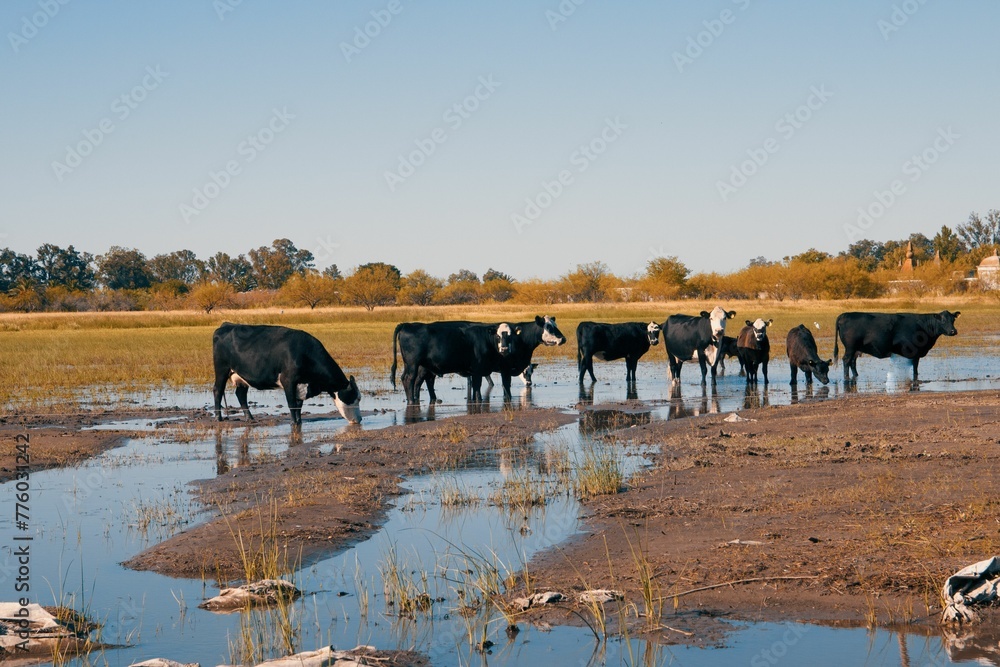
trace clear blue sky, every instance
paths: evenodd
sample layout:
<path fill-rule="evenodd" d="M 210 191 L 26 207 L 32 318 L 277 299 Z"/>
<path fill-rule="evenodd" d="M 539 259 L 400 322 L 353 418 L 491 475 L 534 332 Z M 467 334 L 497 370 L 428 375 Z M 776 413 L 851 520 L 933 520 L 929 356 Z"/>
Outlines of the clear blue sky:
<path fill-rule="evenodd" d="M 751 0 L 672 3 L 563 0 L 564 18 L 558 0 L 485 2 L 190 0 L 167 2 L 5 0 L 0 7 L 0 78 L 3 82 L 0 244 L 29 253 L 46 241 L 102 254 L 111 244 L 138 248 L 149 255 L 188 247 L 204 258 L 221 249 L 234 255 L 284 236 L 317 254 L 317 267 L 383 261 L 444 276 L 460 268 L 504 270 L 518 277 L 554 277 L 583 262 L 602 260 L 617 274 L 635 274 L 656 253 L 677 255 L 694 270 L 735 270 L 759 254 L 773 260 L 812 247 L 836 253 L 851 241 L 844 229 L 898 180 L 898 196 L 863 234 L 882 241 L 962 223 L 970 213 L 998 207 L 1000 3 L 874 0 L 814 3 Z M 741 183 L 732 170 L 762 152 L 768 159 Z M 511 216 L 534 214 L 525 199 L 548 206 L 528 224 L 516 225 Z M 935 164 L 906 163 L 926 151 Z"/>

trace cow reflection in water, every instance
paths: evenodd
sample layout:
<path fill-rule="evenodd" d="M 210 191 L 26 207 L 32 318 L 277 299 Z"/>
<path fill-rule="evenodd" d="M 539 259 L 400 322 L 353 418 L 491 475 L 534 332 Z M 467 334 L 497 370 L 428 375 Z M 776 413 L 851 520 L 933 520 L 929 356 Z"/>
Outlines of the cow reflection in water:
<path fill-rule="evenodd" d="M 759 389 L 757 385 L 748 383 L 745 388 L 744 394 L 743 407 L 744 410 L 760 408 L 769 406 L 768 386 L 766 384 L 763 389 Z"/>
<path fill-rule="evenodd" d="M 670 400 L 669 419 L 676 419 L 699 416 L 706 414 L 716 414 L 720 412 L 720 406 L 717 388 L 713 384 L 710 388 L 703 384 L 701 388 L 701 399 L 683 399 L 681 392 L 681 385 L 672 386 L 670 392 Z"/>
<path fill-rule="evenodd" d="M 578 405 L 592 405 L 594 402 L 595 389 L 596 383 L 581 383 L 579 386 Z M 639 395 L 637 389 L 636 383 L 632 382 L 627 382 L 624 400 L 629 401 L 639 401 Z M 611 400 L 615 400 L 612 396 Z"/>
<path fill-rule="evenodd" d="M 420 404 L 408 404 L 405 409 L 404 414 L 404 424 L 410 424 L 426 421 L 435 421 L 436 417 L 436 402 L 429 402 L 425 410 L 421 408 Z"/>
<path fill-rule="evenodd" d="M 224 431 L 229 432 L 229 430 L 218 427 L 215 430 L 216 475 L 222 475 L 227 473 L 234 467 L 242 467 L 250 464 L 249 444 L 252 431 L 250 427 L 244 428 L 237 438 L 236 447 L 237 460 L 235 466 L 230 464 L 229 456 L 223 436 Z M 293 435 L 299 431 L 293 430 Z"/>
<path fill-rule="evenodd" d="M 831 388 L 827 385 L 822 386 L 814 390 L 813 384 L 807 384 L 804 392 L 800 393 L 796 385 L 791 385 L 790 390 L 790 404 L 794 405 L 801 402 L 816 400 L 824 400 L 830 397 L 831 393 Z M 834 391 L 836 391 L 836 385 L 834 385 Z"/>

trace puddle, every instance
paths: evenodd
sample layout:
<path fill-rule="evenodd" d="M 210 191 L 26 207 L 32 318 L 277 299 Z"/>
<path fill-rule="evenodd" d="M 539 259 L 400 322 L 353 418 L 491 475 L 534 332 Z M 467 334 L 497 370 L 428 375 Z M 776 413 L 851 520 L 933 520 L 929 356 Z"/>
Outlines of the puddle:
<path fill-rule="evenodd" d="M 515 387 L 515 404 L 570 408 L 585 403 L 580 421 L 539 437 L 532 444 L 478 455 L 465 468 L 407 480 L 407 489 L 376 536 L 340 554 L 310 563 L 295 575 L 295 583 L 308 593 L 289 608 L 298 651 L 325 645 L 415 649 L 430 655 L 434 665 L 606 664 L 687 665 L 746 664 L 794 664 L 939 665 L 962 661 L 999 664 L 997 637 L 924 637 L 807 625 L 734 623 L 722 646 L 704 649 L 615 640 L 596 648 L 590 629 L 569 627 L 540 628 L 521 622 L 520 632 L 508 638 L 505 619 L 487 604 L 466 617 L 458 611 L 486 586 L 517 571 L 539 551 L 564 542 L 580 530 L 580 511 L 570 472 L 588 456 L 609 455 L 625 477 L 648 465 L 651 451 L 601 437 L 601 430 L 765 405 L 833 399 L 845 393 L 843 382 L 790 389 L 787 364 L 772 363 L 770 387 L 747 391 L 741 376 L 721 375 L 715 387 L 701 387 L 696 367 L 686 365 L 680 390 L 666 386 L 666 363 L 655 357 L 641 365 L 634 395 L 625 387 L 623 363 L 600 364 L 598 378 L 622 377 L 580 390 L 571 364 L 545 363 L 536 370 L 534 388 Z M 195 606 L 216 592 L 209 572 L 204 580 L 175 579 L 122 569 L 119 564 L 151 544 L 210 517 L 190 497 L 187 484 L 263 457 L 278 457 L 290 445 L 289 425 L 245 428 L 236 423 L 216 435 L 192 432 L 189 442 L 167 442 L 156 436 L 165 419 L 117 421 L 112 427 L 152 432 L 72 469 L 32 473 L 32 526 L 31 595 L 44 605 L 59 600 L 87 610 L 104 624 L 101 640 L 124 647 L 90 655 L 89 663 L 122 665 L 155 656 L 210 665 L 232 662 L 231 647 L 248 633 L 277 639 L 281 615 L 276 610 L 218 616 Z M 923 362 L 921 392 L 1000 387 L 1000 358 L 956 355 L 934 355 Z M 439 383 L 444 403 L 406 410 L 400 394 L 379 395 L 366 402 L 365 429 L 467 413 L 464 384 L 454 381 Z M 905 391 L 909 367 L 900 361 L 862 358 L 857 391 Z M 332 401 L 307 403 L 302 440 L 348 428 L 343 420 L 315 416 L 334 412 Z M 431 607 L 411 620 L 399 617 L 400 597 L 392 601 L 384 583 L 387 576 L 402 590 L 428 595 Z M 158 392 L 161 403 L 210 410 L 209 391 Z M 255 411 L 284 413 L 281 395 L 257 392 Z M 0 572 L 9 583 L 16 568 L 11 546 L 2 545 Z M 545 496 L 545 503 L 497 507 L 520 492 Z M 0 485 L 0 505 L 14 507 L 14 484 Z M 13 516 L 5 512 L 0 527 L 6 536 L 14 534 Z M 492 641 L 491 655 L 476 653 L 473 643 Z M 504 404 L 494 396 L 482 410 L 501 410 Z M 627 400 L 625 406 L 602 407 L 600 403 Z M 284 653 L 276 644 L 269 654 Z M 323 444 L 323 454 L 337 445 Z"/>

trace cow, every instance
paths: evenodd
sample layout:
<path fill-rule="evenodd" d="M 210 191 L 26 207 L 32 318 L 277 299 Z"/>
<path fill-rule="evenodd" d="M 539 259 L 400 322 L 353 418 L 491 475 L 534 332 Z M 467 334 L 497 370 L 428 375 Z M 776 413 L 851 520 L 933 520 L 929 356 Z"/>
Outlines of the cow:
<path fill-rule="evenodd" d="M 680 372 L 683 362 L 697 357 L 702 371 L 702 382 L 705 382 L 708 370 L 706 352 L 706 347 L 715 346 L 718 351 L 724 337 L 727 320 L 735 317 L 736 311 L 727 311 L 717 306 L 710 312 L 702 311 L 699 316 L 692 316 L 679 314 L 671 315 L 662 326 L 662 335 L 669 362 L 669 375 L 673 383 L 680 383 Z M 711 364 L 712 378 L 714 383 L 717 373 L 717 367 L 721 354 Z"/>
<path fill-rule="evenodd" d="M 806 383 L 812 385 L 813 373 L 821 383 L 825 385 L 829 383 L 829 371 L 832 360 L 823 361 L 819 357 L 815 340 L 812 334 L 808 328 L 801 324 L 790 330 L 786 339 L 786 351 L 790 367 L 791 385 L 797 385 L 797 374 L 800 369 L 805 375 Z"/>
<path fill-rule="evenodd" d="M 555 346 L 565 344 L 566 338 L 558 328 L 555 317 L 547 316 L 537 316 L 532 320 L 513 323 L 514 332 L 512 348 L 510 354 L 501 359 L 499 365 L 492 370 L 500 373 L 503 390 L 504 400 L 510 400 L 512 398 L 510 384 L 512 377 L 521 375 L 533 366 L 531 361 L 534 350 L 540 345 Z"/>
<path fill-rule="evenodd" d="M 519 376 L 524 386 L 530 388 L 532 385 L 532 378 L 534 370 L 538 367 L 538 363 L 530 363 Z M 485 379 L 489 388 L 492 388 L 495 384 L 490 374 L 485 377 Z"/>
<path fill-rule="evenodd" d="M 216 418 L 222 422 L 221 404 L 227 384 L 231 381 L 236 387 L 235 394 L 248 421 L 253 419 L 247 401 L 249 387 L 264 390 L 279 388 L 284 390 L 293 425 L 301 427 L 301 410 L 304 400 L 325 393 L 331 394 L 341 415 L 352 424 L 360 423 L 360 392 L 353 376 L 347 377 L 330 355 L 320 341 L 306 332 L 279 326 L 234 324 L 226 322 L 213 333 L 213 363 L 215 372 L 214 393 L 214 409 Z"/>
<path fill-rule="evenodd" d="M 743 376 L 744 372 L 743 362 L 739 361 L 737 343 L 737 338 L 729 336 L 724 336 L 721 343 L 722 357 L 719 361 L 718 366 L 720 372 L 725 373 L 725 358 L 736 358 L 739 363 L 740 369 L 739 374 Z M 715 363 L 716 356 L 718 355 L 718 347 L 710 345 L 705 350 L 706 361 L 710 365 Z M 691 358 L 684 361 L 698 361 L 697 351 Z"/>
<path fill-rule="evenodd" d="M 764 379 L 764 385 L 768 384 L 767 368 L 769 360 L 770 344 L 766 329 L 773 323 L 773 319 L 766 321 L 759 318 L 754 321 L 747 320 L 737 339 L 738 356 L 746 372 L 746 380 L 748 385 L 756 385 L 758 381 L 757 373 L 760 366 Z"/>
<path fill-rule="evenodd" d="M 579 383 L 583 383 L 585 375 L 589 372 L 592 382 L 596 382 L 593 367 L 593 356 L 605 362 L 624 358 L 626 365 L 626 383 L 635 383 L 638 360 L 653 346 L 658 345 L 661 328 L 657 323 L 631 322 L 610 324 L 585 321 L 579 324 L 576 331 L 578 350 L 577 355 L 579 378 Z"/>
<path fill-rule="evenodd" d="M 893 354 L 912 360 L 914 382 L 918 379 L 918 361 L 927 354 L 941 335 L 956 336 L 955 320 L 960 316 L 960 311 L 952 312 L 945 310 L 939 313 L 918 314 L 900 313 L 845 312 L 837 317 L 835 328 L 834 362 L 839 358 L 839 341 L 844 343 L 843 367 L 845 380 L 850 380 L 850 372 L 855 379 L 858 375 L 856 364 L 858 356 L 863 353 L 879 358 L 886 358 Z"/>
<path fill-rule="evenodd" d="M 501 358 L 510 354 L 513 342 L 513 327 L 510 323 L 488 324 L 448 321 L 429 323 L 401 323 L 395 328 L 393 336 L 393 362 L 390 369 L 392 386 L 396 388 L 397 349 L 404 362 L 402 378 L 408 404 L 418 403 L 420 384 L 426 380 L 430 401 L 437 401 L 432 382 L 436 376 L 455 373 L 471 378 L 471 400 L 482 401 L 481 386 L 483 377 L 499 367 Z"/>

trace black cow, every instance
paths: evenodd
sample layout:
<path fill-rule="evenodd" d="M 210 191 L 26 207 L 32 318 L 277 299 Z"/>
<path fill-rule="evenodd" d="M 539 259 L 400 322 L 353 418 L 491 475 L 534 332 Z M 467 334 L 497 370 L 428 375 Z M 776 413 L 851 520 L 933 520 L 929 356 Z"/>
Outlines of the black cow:
<path fill-rule="evenodd" d="M 566 342 L 566 338 L 557 327 L 555 317 L 545 316 L 537 316 L 532 320 L 512 324 L 514 332 L 513 339 L 514 343 L 509 354 L 500 360 L 499 366 L 492 370 L 500 373 L 504 396 L 508 401 L 511 397 L 510 378 L 526 373 L 532 366 L 532 356 L 534 351 L 539 345 L 552 346 L 562 345 Z"/>
<path fill-rule="evenodd" d="M 759 318 L 753 322 L 746 320 L 746 325 L 741 331 L 737 339 L 738 356 L 746 372 L 746 380 L 748 385 L 756 385 L 758 381 L 757 373 L 759 366 L 764 377 L 764 384 L 768 384 L 767 366 L 769 361 L 770 343 L 767 334 L 767 328 L 774 320 L 765 321 Z"/>
<path fill-rule="evenodd" d="M 596 382 L 593 367 L 593 356 L 605 362 L 624 358 L 626 363 L 626 383 L 636 382 L 636 369 L 638 361 L 652 346 L 658 345 L 661 327 L 654 322 L 600 323 L 585 321 L 579 324 L 576 331 L 578 349 L 577 358 L 578 362 L 579 382 L 583 383 L 585 375 L 589 371 L 592 382 Z"/>
<path fill-rule="evenodd" d="M 405 363 L 402 379 L 408 403 L 418 403 L 420 384 L 426 381 L 431 402 L 436 401 L 433 385 L 434 377 L 442 375 L 456 373 L 470 378 L 472 400 L 482 401 L 481 388 L 482 378 L 500 366 L 501 358 L 510 354 L 513 342 L 513 327 L 510 323 L 486 324 L 463 322 L 435 322 L 431 323 L 401 323 L 395 328 L 393 338 L 393 362 L 391 368 L 391 384 L 396 387 L 397 348 Z"/>
<path fill-rule="evenodd" d="M 282 388 L 285 392 L 293 424 L 301 426 L 301 410 L 304 400 L 327 392 L 332 396 L 342 416 L 351 423 L 360 423 L 360 392 L 353 376 L 347 377 L 320 342 L 308 332 L 277 326 L 223 323 L 213 334 L 213 360 L 215 373 L 214 392 L 214 406 L 216 418 L 222 421 L 221 404 L 227 383 L 231 380 L 236 386 L 236 396 L 247 419 L 253 419 L 248 406 L 247 397 L 249 387 L 261 390 Z"/>
<path fill-rule="evenodd" d="M 705 382 L 708 370 L 706 352 L 706 348 L 713 345 L 718 350 L 725 333 L 726 321 L 736 316 L 736 311 L 726 311 L 717 306 L 711 312 L 703 311 L 699 316 L 671 315 L 662 326 L 662 335 L 669 360 L 669 375 L 674 383 L 680 383 L 680 372 L 683 362 L 697 357 L 702 371 L 702 382 Z M 711 367 L 713 381 L 715 380 L 721 355 L 717 355 Z"/>
<path fill-rule="evenodd" d="M 796 385 L 798 371 L 802 370 L 805 375 L 807 384 L 812 384 L 813 373 L 824 386 L 829 382 L 829 370 L 832 360 L 823 361 L 819 357 L 815 340 L 810 330 L 802 324 L 790 330 L 786 339 L 786 351 L 789 362 L 791 378 L 790 385 Z"/>
<path fill-rule="evenodd" d="M 913 360 L 913 379 L 917 381 L 919 360 L 927 354 L 941 335 L 956 336 L 955 320 L 961 315 L 959 311 L 952 313 L 945 310 L 939 313 L 922 314 L 849 312 L 840 314 L 836 320 L 834 360 L 838 358 L 838 345 L 841 340 L 844 344 L 844 379 L 849 380 L 849 371 L 857 378 L 856 360 L 862 352 L 878 358 L 886 358 L 894 354 Z"/>

